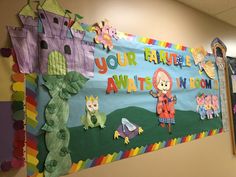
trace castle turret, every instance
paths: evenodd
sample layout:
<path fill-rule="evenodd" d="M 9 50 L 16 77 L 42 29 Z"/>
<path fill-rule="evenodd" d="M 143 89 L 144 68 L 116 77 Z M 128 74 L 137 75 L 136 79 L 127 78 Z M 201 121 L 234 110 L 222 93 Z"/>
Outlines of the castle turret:
<path fill-rule="evenodd" d="M 74 26 L 75 31 L 70 28 L 71 25 L 69 16 L 58 4 L 55 0 L 46 0 L 38 10 L 38 17 L 34 13 L 32 8 L 28 5 L 23 8 L 19 15 L 24 27 L 21 29 L 8 28 L 14 48 L 16 52 L 21 73 L 30 73 L 34 72 L 45 73 L 56 75 L 61 75 L 66 74 L 67 71 L 76 71 L 88 77 L 92 77 L 94 69 L 94 43 L 84 41 L 85 31 L 81 31 L 80 25 Z"/>
<path fill-rule="evenodd" d="M 43 10 L 39 9 L 38 11 L 40 20 L 42 23 L 45 35 L 49 36 L 47 37 L 52 37 L 57 36 L 63 39 L 67 38 L 67 32 L 69 29 L 68 25 L 69 23 L 69 18 L 65 17 L 67 16 L 62 16 Z"/>
<path fill-rule="evenodd" d="M 29 28 L 33 27 L 37 29 L 38 24 L 38 20 L 37 15 L 29 4 L 25 5 L 21 11 L 20 10 L 19 17 L 21 21 L 24 26 L 24 28 Z"/>
<path fill-rule="evenodd" d="M 68 29 L 69 21 L 69 17 L 65 10 L 61 7 L 57 1 L 58 0 L 45 0 L 42 5 L 38 7 L 38 10 L 39 16 L 43 25 L 45 34 L 46 34 L 51 37 L 54 36 L 59 36 L 62 38 L 66 38 Z"/>
<path fill-rule="evenodd" d="M 8 27 L 8 31 L 10 35 L 11 39 L 17 58 L 20 70 L 23 73 L 29 73 L 38 72 L 38 49 L 37 40 L 38 34 L 37 36 L 38 19 L 32 8 L 31 8 L 29 4 L 27 4 L 21 11 L 19 14 L 19 18 L 20 18 L 22 22 L 24 27 L 22 28 L 18 28 Z"/>
<path fill-rule="evenodd" d="M 41 10 L 42 10 L 56 14 L 60 16 L 64 16 L 65 15 L 65 11 L 60 5 L 57 1 L 58 0 L 45 0 L 41 6 L 40 5 L 38 9 Z"/>
<path fill-rule="evenodd" d="M 85 41 L 84 38 L 86 32 L 85 31 L 75 30 L 71 29 L 71 30 L 74 40 L 76 52 L 75 59 L 74 57 L 75 63 L 75 67 L 74 69 L 79 72 L 88 77 L 93 77 L 94 75 L 94 50 L 95 44 L 92 42 Z"/>

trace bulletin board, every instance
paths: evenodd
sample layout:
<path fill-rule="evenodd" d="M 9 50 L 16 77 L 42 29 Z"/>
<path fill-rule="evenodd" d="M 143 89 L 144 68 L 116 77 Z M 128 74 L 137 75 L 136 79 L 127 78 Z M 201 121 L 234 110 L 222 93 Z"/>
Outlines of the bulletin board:
<path fill-rule="evenodd" d="M 20 11 L 19 16 L 23 24 L 22 28 L 8 27 L 13 49 L 19 72 L 24 74 L 25 82 L 23 89 L 25 93 L 26 138 L 27 176 L 51 176 L 55 177 L 76 172 L 83 169 L 92 167 L 150 152 L 208 136 L 214 135 L 223 132 L 218 72 L 213 55 L 207 53 L 203 47 L 192 48 L 181 45 L 121 32 L 111 25 L 108 20 L 90 25 L 81 22 L 82 16 L 63 9 L 56 0 L 47 0 L 39 6 L 35 14 L 29 3 Z M 22 89 L 20 84 L 17 88 Z"/>
<path fill-rule="evenodd" d="M 229 103 L 230 103 L 229 107 L 230 111 L 229 111 L 231 122 L 231 130 L 233 146 L 233 151 L 235 155 L 236 152 L 236 117 L 235 118 L 236 111 L 236 94 L 235 96 L 236 90 L 235 91 L 236 87 L 236 76 L 235 78 L 236 70 L 236 60 L 235 58 L 227 57 L 227 72 L 229 88 L 229 99 L 230 97 Z"/>

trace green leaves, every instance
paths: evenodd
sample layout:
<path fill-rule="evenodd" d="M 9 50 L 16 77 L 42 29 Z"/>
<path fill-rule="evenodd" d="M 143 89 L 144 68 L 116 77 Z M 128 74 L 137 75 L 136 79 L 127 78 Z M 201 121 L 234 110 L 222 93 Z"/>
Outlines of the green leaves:
<path fill-rule="evenodd" d="M 48 104 L 47 109 L 46 107 L 47 111 L 51 114 L 53 114 L 57 111 L 56 110 L 57 105 L 55 104 Z"/>
<path fill-rule="evenodd" d="M 88 79 L 78 72 L 72 71 L 73 72 L 68 72 L 65 76 L 45 75 L 44 74 L 43 78 L 45 82 L 44 85 L 49 91 L 51 96 L 59 95 L 62 99 L 66 99 L 67 100 L 73 95 L 78 93 L 83 87 L 88 80 Z"/>
<path fill-rule="evenodd" d="M 53 131 L 53 127 L 49 125 L 48 125 L 46 122 L 42 128 L 42 130 L 46 131 L 47 132 L 52 132 Z"/>
<path fill-rule="evenodd" d="M 61 98 L 68 99 L 73 95 L 78 93 L 80 90 L 85 84 L 88 80 L 88 79 L 79 73 L 77 72 L 72 71 L 72 72 L 67 73 L 67 74 L 64 78 L 64 86 L 66 87 L 62 88 L 60 95 L 59 93 L 59 95 Z"/>
<path fill-rule="evenodd" d="M 79 91 L 85 84 L 88 80 L 87 78 L 80 74 L 76 72 L 72 72 L 68 73 L 65 77 L 66 86 L 65 90 L 70 93 L 73 94 L 75 94 L 79 92 Z"/>
<path fill-rule="evenodd" d="M 59 94 L 60 98 L 68 100 L 71 96 L 70 93 L 67 92 L 66 89 L 61 89 L 63 90 L 59 92 Z"/>
<path fill-rule="evenodd" d="M 51 173 L 55 171 L 57 165 L 57 161 L 56 160 L 52 160 L 48 162 L 45 164 L 45 166 L 46 170 Z"/>
<path fill-rule="evenodd" d="M 44 82 L 45 80 L 44 85 L 48 90 L 52 98 L 49 102 L 45 110 L 45 116 L 46 122 L 42 128 L 45 132 L 45 140 L 47 148 L 49 152 L 45 161 L 45 168 L 44 173 L 45 177 L 55 177 L 66 174 L 70 168 L 72 163 L 70 153 L 68 148 L 70 139 L 70 133 L 67 127 L 67 123 L 69 116 L 69 105 L 68 101 L 71 96 L 77 94 L 84 86 L 88 79 L 81 74 L 73 71 L 74 72 L 69 72 L 64 75 L 43 75 Z"/>
<path fill-rule="evenodd" d="M 66 147 L 62 147 L 60 151 L 60 156 L 64 157 L 65 156 L 69 153 L 70 153 L 69 149 Z"/>

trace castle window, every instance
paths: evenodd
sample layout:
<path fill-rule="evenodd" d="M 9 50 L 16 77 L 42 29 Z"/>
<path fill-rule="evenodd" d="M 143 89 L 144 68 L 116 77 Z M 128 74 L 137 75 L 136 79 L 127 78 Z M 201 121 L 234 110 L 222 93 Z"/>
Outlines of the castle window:
<path fill-rule="evenodd" d="M 218 57 L 223 57 L 223 55 L 222 51 L 218 46 L 216 49 L 216 53 Z"/>
<path fill-rule="evenodd" d="M 64 23 L 64 26 L 68 26 L 68 22 L 66 20 Z"/>
<path fill-rule="evenodd" d="M 71 49 L 69 45 L 65 45 L 64 48 L 64 53 L 70 55 L 71 55 Z"/>
<path fill-rule="evenodd" d="M 40 13 L 40 17 L 41 19 L 45 19 L 45 15 L 42 13 Z"/>
<path fill-rule="evenodd" d="M 43 39 L 40 43 L 41 50 L 42 49 L 48 49 L 48 45 L 46 41 L 44 40 Z"/>
<path fill-rule="evenodd" d="M 54 23 L 58 24 L 59 23 L 58 18 L 54 17 L 53 20 Z"/>

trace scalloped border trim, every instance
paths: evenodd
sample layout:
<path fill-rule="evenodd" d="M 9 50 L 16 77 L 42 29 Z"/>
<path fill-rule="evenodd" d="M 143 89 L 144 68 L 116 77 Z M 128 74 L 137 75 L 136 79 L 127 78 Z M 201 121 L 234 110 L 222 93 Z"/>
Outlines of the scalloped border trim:
<path fill-rule="evenodd" d="M 37 112 L 37 102 L 36 98 L 37 94 L 37 82 L 38 76 L 35 74 L 27 74 L 26 77 L 26 115 L 27 129 L 27 133 L 26 152 L 27 172 L 27 176 L 34 176 L 38 173 L 38 169 L 37 166 L 39 162 L 37 158 L 38 153 L 38 149 L 37 144 L 38 146 L 38 141 L 33 132 L 31 132 L 31 129 L 35 128 L 38 124 L 37 117 L 38 113 Z"/>

